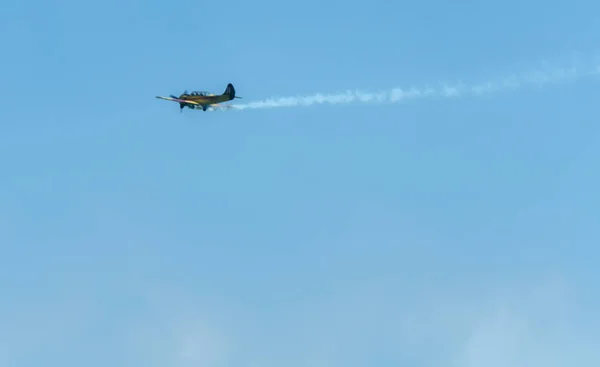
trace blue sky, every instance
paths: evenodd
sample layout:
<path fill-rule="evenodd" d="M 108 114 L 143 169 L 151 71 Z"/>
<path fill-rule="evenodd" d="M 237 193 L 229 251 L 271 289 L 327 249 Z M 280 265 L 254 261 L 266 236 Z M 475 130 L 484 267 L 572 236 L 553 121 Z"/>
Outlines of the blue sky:
<path fill-rule="evenodd" d="M 192 89 L 221 92 L 230 81 L 247 102 L 273 97 L 342 92 L 357 88 L 370 91 L 454 81 L 476 82 L 530 69 L 545 60 L 567 62 L 575 51 L 590 62 L 598 50 L 597 2 L 508 1 L 478 5 L 444 2 L 234 1 L 224 2 L 91 1 L 5 2 L 0 13 L 2 56 L 0 115 L 0 367 L 58 366 L 299 367 L 409 366 L 413 367 L 590 366 L 600 363 L 597 281 L 600 235 L 597 157 L 600 152 L 598 122 L 599 81 L 589 77 L 576 83 L 524 89 L 473 98 L 418 100 L 388 105 L 354 104 L 207 113 L 187 110 L 180 115 L 178 105 L 153 98 Z"/>

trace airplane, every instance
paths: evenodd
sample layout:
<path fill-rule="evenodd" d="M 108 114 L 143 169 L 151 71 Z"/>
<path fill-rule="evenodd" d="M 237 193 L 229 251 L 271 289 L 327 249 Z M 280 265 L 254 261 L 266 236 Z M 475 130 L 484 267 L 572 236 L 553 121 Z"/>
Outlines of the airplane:
<path fill-rule="evenodd" d="M 156 96 L 156 98 L 171 101 L 178 102 L 180 106 L 180 112 L 186 107 L 193 109 L 201 109 L 206 112 L 209 108 L 213 109 L 224 108 L 233 108 L 229 105 L 219 105 L 220 103 L 229 101 L 235 98 L 241 99 L 243 97 L 236 96 L 235 87 L 229 82 L 223 94 L 219 95 L 211 94 L 205 91 L 194 91 L 190 93 L 186 91 L 178 97 L 171 95 L 168 97 Z"/>

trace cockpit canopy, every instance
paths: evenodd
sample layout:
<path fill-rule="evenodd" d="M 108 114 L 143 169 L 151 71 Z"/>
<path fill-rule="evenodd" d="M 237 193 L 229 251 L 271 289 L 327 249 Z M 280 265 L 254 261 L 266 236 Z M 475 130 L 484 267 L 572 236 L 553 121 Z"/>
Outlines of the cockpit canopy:
<path fill-rule="evenodd" d="M 193 91 L 189 94 L 192 96 L 207 96 L 210 94 L 206 91 Z"/>

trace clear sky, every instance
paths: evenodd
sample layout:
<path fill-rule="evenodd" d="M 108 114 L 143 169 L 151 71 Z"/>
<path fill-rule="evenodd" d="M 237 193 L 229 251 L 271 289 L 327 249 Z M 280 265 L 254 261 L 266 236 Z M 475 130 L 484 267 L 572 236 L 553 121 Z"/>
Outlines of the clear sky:
<path fill-rule="evenodd" d="M 350 104 L 209 113 L 187 110 L 180 114 L 177 104 L 153 98 L 193 90 L 223 91 L 230 81 L 247 103 L 273 97 L 343 92 L 355 88 L 370 91 L 454 81 L 476 82 L 529 69 L 545 61 L 568 61 L 575 51 L 589 62 L 598 50 L 598 1 L 395 2 L 389 1 L 187 1 L 30 1 L 2 2 L 0 14 L 1 61 L 0 92 L 0 367 L 125 367 L 389 367 L 551 367 L 600 365 L 598 266 L 600 257 L 599 80 L 584 78 L 575 83 L 515 90 L 481 97 L 423 99 L 395 104 Z"/>

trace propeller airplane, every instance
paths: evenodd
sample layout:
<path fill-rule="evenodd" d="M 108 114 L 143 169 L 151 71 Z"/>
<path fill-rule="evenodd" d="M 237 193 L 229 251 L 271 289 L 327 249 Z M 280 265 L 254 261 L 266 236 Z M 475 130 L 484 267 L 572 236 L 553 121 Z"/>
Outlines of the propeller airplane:
<path fill-rule="evenodd" d="M 201 109 L 206 112 L 208 109 L 231 108 L 233 107 L 230 105 L 220 105 L 220 103 L 230 101 L 236 98 L 240 99 L 243 97 L 236 96 L 236 92 L 234 86 L 229 82 L 223 94 L 219 95 L 211 94 L 204 91 L 194 91 L 190 93 L 186 91 L 178 97 L 173 95 L 168 97 L 156 96 L 159 99 L 178 102 L 180 106 L 180 112 L 186 107 L 193 109 Z"/>

